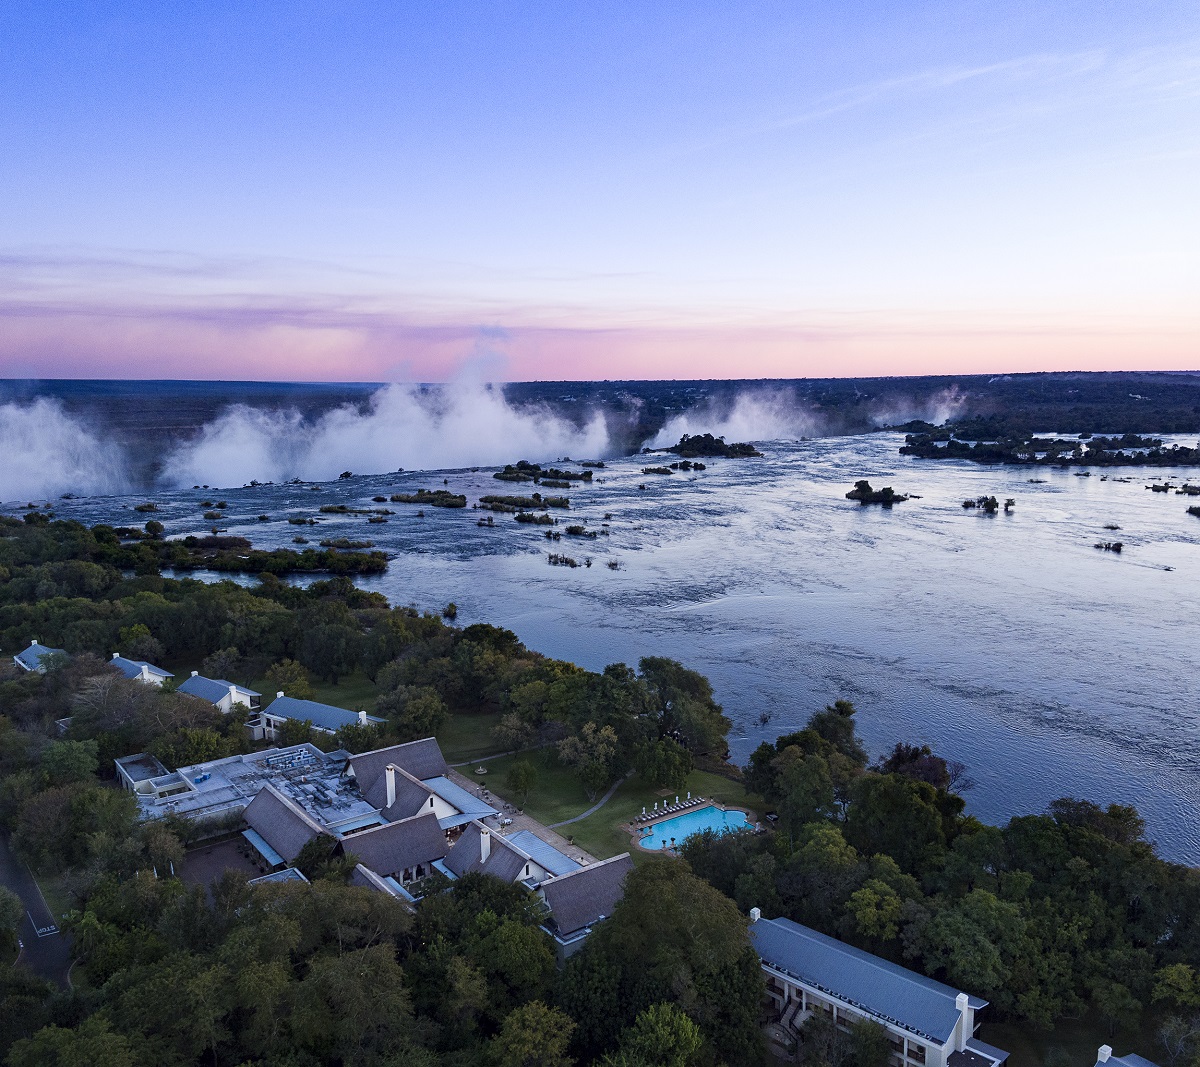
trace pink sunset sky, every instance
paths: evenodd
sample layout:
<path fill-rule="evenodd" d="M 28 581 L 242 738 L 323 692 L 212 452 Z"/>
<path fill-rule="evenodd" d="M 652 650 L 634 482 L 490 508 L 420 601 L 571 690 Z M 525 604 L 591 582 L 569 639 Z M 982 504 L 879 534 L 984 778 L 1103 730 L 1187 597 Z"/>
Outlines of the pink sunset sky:
<path fill-rule="evenodd" d="M 0 77 L 0 377 L 159 378 L 433 382 L 470 374 L 495 380 L 782 377 L 1200 367 L 1200 7 L 1174 1 L 1136 6 L 918 3 L 893 11 L 872 3 L 697 3 L 689 5 L 279 5 L 110 10 L 83 4 L 8 6 L 0 17 L 9 56 Z"/>

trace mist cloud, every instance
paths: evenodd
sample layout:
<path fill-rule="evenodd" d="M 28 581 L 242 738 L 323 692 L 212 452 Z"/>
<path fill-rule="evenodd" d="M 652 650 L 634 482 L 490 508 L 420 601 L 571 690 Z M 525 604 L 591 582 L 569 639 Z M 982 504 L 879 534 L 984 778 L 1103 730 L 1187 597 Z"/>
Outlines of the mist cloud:
<path fill-rule="evenodd" d="M 269 411 L 241 405 L 230 408 L 203 429 L 198 437 L 167 456 L 162 477 L 167 484 L 181 487 L 199 484 L 230 486 L 253 481 L 281 481 L 296 477 L 308 480 L 330 480 L 346 469 L 358 473 L 500 465 L 517 459 L 542 460 L 565 456 L 601 456 L 608 450 L 609 438 L 604 416 L 597 414 L 581 427 L 542 408 L 518 409 L 507 403 L 499 387 L 483 385 L 453 385 L 437 391 L 393 384 L 373 394 L 366 412 L 352 406 L 339 407 L 310 422 L 294 411 Z"/>
<path fill-rule="evenodd" d="M 942 425 L 962 413 L 969 397 L 956 386 L 952 385 L 920 400 L 896 397 L 891 399 L 884 405 L 872 411 L 871 418 L 875 425 L 881 427 L 899 425 L 915 420 L 921 420 L 936 425 Z"/>
<path fill-rule="evenodd" d="M 814 412 L 802 405 L 789 390 L 741 392 L 731 404 L 708 403 L 697 406 L 670 418 L 650 443 L 650 447 L 661 448 L 677 443 L 684 434 L 711 433 L 730 442 L 749 441 L 791 440 L 819 434 L 822 421 Z"/>
<path fill-rule="evenodd" d="M 125 457 L 119 447 L 102 439 L 66 412 L 58 401 L 41 397 L 28 404 L 6 403 L 0 407 L 0 500 L 24 500 L 69 492 L 97 495 L 127 492 L 130 488 Z"/>

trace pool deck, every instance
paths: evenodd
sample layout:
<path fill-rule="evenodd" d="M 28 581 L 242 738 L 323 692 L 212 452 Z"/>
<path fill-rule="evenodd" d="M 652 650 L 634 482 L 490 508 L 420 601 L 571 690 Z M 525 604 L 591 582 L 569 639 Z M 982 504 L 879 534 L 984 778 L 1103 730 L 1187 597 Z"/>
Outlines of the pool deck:
<path fill-rule="evenodd" d="M 755 811 L 739 805 L 726 805 L 713 799 L 702 797 L 695 797 L 640 816 L 623 826 L 631 834 L 631 842 L 639 851 L 651 854 L 664 855 L 671 854 L 676 850 L 666 847 L 659 849 L 651 849 L 643 847 L 642 842 L 645 836 L 644 831 L 677 817 L 709 807 L 715 808 L 722 812 L 739 811 L 745 814 L 750 828 L 757 831 L 759 827 Z"/>

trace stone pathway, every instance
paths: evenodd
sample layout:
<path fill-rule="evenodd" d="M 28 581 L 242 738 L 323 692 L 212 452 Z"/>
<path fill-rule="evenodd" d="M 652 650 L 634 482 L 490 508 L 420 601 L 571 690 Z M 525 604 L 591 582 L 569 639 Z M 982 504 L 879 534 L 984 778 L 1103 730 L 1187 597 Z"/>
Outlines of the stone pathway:
<path fill-rule="evenodd" d="M 514 806 L 493 793 L 489 792 L 486 801 L 500 811 L 503 818 L 511 821 L 498 831 L 506 836 L 521 830 L 527 830 L 559 851 L 585 865 L 597 862 L 595 858 L 577 845 L 568 842 L 566 838 L 528 815 L 521 812 Z M 476 781 L 472 781 L 451 767 L 449 776 L 452 781 L 475 796 L 481 797 L 484 786 Z"/>

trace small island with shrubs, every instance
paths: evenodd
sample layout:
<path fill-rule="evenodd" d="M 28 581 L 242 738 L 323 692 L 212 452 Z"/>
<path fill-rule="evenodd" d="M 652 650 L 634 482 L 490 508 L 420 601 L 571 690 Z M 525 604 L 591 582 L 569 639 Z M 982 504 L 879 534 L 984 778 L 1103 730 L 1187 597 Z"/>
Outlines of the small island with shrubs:
<path fill-rule="evenodd" d="M 714 437 L 711 433 L 696 435 L 684 435 L 677 444 L 664 450 L 686 459 L 705 458 L 738 458 L 761 457 L 763 454 L 755 448 L 753 444 L 746 442 L 725 443 L 724 437 Z"/>
<path fill-rule="evenodd" d="M 896 493 L 892 487 L 873 489 L 867 479 L 856 481 L 854 488 L 845 494 L 847 499 L 859 501 L 860 505 L 878 504 L 889 509 L 896 503 L 907 501 L 910 498 L 906 495 Z"/>
<path fill-rule="evenodd" d="M 592 464 L 585 465 L 588 469 L 578 471 L 562 470 L 555 468 L 544 468 L 539 464 L 522 460 L 514 464 L 508 464 L 502 470 L 493 474 L 494 479 L 513 482 L 533 482 L 559 488 L 568 487 L 570 483 L 576 481 L 591 482 L 593 478 Z"/>
<path fill-rule="evenodd" d="M 466 507 L 466 496 L 441 489 L 432 491 L 421 488 L 412 494 L 393 493 L 390 497 L 390 502 L 426 505 L 437 507 L 454 509 Z"/>
<path fill-rule="evenodd" d="M 1056 466 L 1138 466 L 1161 467 L 1200 466 L 1200 446 L 1166 445 L 1162 439 L 1129 433 L 1118 436 L 1106 436 L 1083 433 L 1074 438 L 1040 437 L 1027 433 L 1016 433 L 985 418 L 978 418 L 938 428 L 927 423 L 911 423 L 899 428 L 910 430 L 899 453 L 923 459 L 963 459 L 978 463 Z"/>

